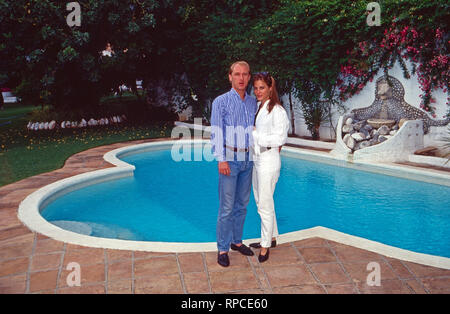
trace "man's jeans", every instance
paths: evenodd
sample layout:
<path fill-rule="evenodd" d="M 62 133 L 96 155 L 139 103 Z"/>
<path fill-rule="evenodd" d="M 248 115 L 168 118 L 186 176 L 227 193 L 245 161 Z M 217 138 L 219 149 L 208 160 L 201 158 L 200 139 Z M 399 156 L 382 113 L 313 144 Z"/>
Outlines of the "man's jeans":
<path fill-rule="evenodd" d="M 237 244 L 242 243 L 243 230 L 251 189 L 253 162 L 248 159 L 248 154 L 247 152 L 245 161 L 228 161 L 230 172 L 229 176 L 219 174 L 219 208 L 217 224 L 217 246 L 219 251 L 228 252 L 231 243 Z"/>

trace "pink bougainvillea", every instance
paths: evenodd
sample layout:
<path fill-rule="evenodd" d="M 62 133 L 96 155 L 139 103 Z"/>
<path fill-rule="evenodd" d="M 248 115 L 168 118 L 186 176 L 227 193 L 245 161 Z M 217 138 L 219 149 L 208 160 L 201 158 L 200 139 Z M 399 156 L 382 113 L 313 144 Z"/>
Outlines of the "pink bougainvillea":
<path fill-rule="evenodd" d="M 371 82 L 378 71 L 382 69 L 386 72 L 398 61 L 403 70 L 405 78 L 410 77 L 405 61 L 409 61 L 414 65 L 413 72 L 417 74 L 422 94 L 420 107 L 435 118 L 435 108 L 430 105 L 436 102 L 431 93 L 436 89 L 440 89 L 449 94 L 450 74 L 448 48 L 450 42 L 445 40 L 448 36 L 445 31 L 439 28 L 420 32 L 410 25 L 402 26 L 397 25 L 394 20 L 391 25 L 385 29 L 382 37 L 367 41 L 359 42 L 352 51 L 347 50 L 348 60 L 347 64 L 341 66 L 341 79 L 337 81 L 338 88 L 341 93 L 340 99 L 345 100 L 357 93 L 364 87 L 367 82 Z"/>

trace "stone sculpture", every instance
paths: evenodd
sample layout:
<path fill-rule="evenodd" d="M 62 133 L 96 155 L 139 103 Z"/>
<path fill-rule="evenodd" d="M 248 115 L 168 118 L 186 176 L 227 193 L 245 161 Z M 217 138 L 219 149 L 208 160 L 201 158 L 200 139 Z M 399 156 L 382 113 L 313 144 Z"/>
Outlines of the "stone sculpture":
<path fill-rule="evenodd" d="M 424 134 L 428 133 L 430 126 L 445 126 L 450 122 L 449 118 L 442 120 L 434 120 L 429 117 L 426 112 L 408 104 L 404 99 L 404 89 L 400 81 L 391 76 L 382 76 L 377 80 L 376 84 L 375 99 L 372 105 L 368 107 L 355 109 L 351 111 L 357 121 L 367 120 L 374 127 L 379 127 L 382 125 L 386 125 L 390 127 L 398 123 L 401 119 L 410 120 L 423 120 L 423 124 Z"/>

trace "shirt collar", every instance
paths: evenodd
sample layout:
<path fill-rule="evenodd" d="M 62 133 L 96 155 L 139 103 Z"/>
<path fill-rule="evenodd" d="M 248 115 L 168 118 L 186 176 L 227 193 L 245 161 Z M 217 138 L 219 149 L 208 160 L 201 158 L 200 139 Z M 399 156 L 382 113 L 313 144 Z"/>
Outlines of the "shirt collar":
<path fill-rule="evenodd" d="M 238 97 L 242 100 L 238 92 L 233 88 L 231 88 L 230 92 L 237 96 Z M 244 100 L 243 101 L 247 100 L 247 99 L 249 96 L 247 92 L 245 92 Z"/>
<path fill-rule="evenodd" d="M 264 107 L 266 107 L 270 101 L 270 99 L 269 99 L 267 100 L 266 100 L 263 106 Z M 258 108 L 260 106 L 261 102 L 259 101 L 257 102 Z"/>

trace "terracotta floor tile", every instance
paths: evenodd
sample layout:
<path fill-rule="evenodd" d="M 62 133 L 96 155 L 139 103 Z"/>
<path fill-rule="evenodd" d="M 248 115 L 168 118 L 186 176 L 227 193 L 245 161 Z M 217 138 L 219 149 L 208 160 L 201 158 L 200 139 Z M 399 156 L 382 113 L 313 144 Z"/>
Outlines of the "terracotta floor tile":
<path fill-rule="evenodd" d="M 131 260 L 133 253 L 132 251 L 120 250 L 116 250 L 108 249 L 106 250 L 107 258 L 108 262 L 112 262 L 120 260 Z"/>
<path fill-rule="evenodd" d="M 270 292 L 262 290 L 263 289 L 251 289 L 247 290 L 241 290 L 230 292 L 229 293 L 229 294 L 240 295 L 262 294 L 266 294 L 270 293 Z"/>
<path fill-rule="evenodd" d="M 298 248 L 299 251 L 303 257 L 306 263 L 311 263 L 332 262 L 336 262 L 337 260 L 335 256 L 328 247 L 304 247 L 302 248 Z"/>
<path fill-rule="evenodd" d="M 179 274 L 175 274 L 151 276 L 136 278 L 135 283 L 135 293 L 140 294 L 144 293 L 147 294 L 178 294 L 183 293 L 183 290 Z"/>
<path fill-rule="evenodd" d="M 106 279 L 105 272 L 105 266 L 102 262 L 101 264 L 89 265 L 84 266 L 80 264 L 80 276 L 81 286 L 96 283 L 104 283 Z M 60 288 L 69 286 L 68 279 L 71 281 L 74 279 L 73 275 L 75 274 L 76 268 L 71 268 L 67 269 L 67 264 L 64 264 L 59 279 L 59 283 L 58 285 Z"/>
<path fill-rule="evenodd" d="M 202 254 L 200 253 L 194 253 L 192 254 L 180 254 L 178 255 L 178 259 L 181 269 L 182 273 L 197 272 L 201 272 L 205 271 Z"/>
<path fill-rule="evenodd" d="M 365 261 L 369 262 L 382 260 L 379 254 L 368 251 L 353 247 L 341 244 L 337 244 L 333 249 L 335 253 L 339 260 L 343 262 L 348 262 Z"/>
<path fill-rule="evenodd" d="M 8 276 L 4 277 L 0 277 L 0 294 L 22 294 L 26 292 L 26 274 L 22 274 L 20 275 Z"/>
<path fill-rule="evenodd" d="M 57 290 L 58 295 L 59 294 L 105 294 L 106 292 L 105 285 L 103 284 L 96 284 L 92 285 L 85 285 L 70 287 L 64 287 Z"/>
<path fill-rule="evenodd" d="M 133 281 L 130 279 L 124 279 L 126 280 L 112 281 L 112 282 L 108 280 L 107 289 L 107 293 L 110 294 L 132 294 L 133 292 Z"/>
<path fill-rule="evenodd" d="M 414 292 L 416 294 L 425 294 L 429 293 L 429 292 L 425 290 L 423 283 L 419 280 L 419 281 L 415 279 L 405 279 L 407 280 L 403 280 L 403 283 L 408 286 L 408 288 Z M 450 280 L 447 280 L 446 285 L 448 288 L 449 286 Z"/>
<path fill-rule="evenodd" d="M 24 232 L 17 233 L 17 231 L 12 231 L 11 236 L 7 237 L 4 237 L 4 239 L 0 241 L 0 248 L 7 246 L 14 245 L 20 245 L 26 243 L 31 244 L 34 242 L 34 238 L 35 238 L 34 234 L 30 232 L 22 233 Z"/>
<path fill-rule="evenodd" d="M 349 283 L 350 279 L 344 272 L 341 266 L 337 263 L 320 263 L 318 264 L 313 264 L 309 266 L 312 272 L 316 275 L 320 282 L 324 284 L 339 283 Z"/>
<path fill-rule="evenodd" d="M 291 246 L 287 247 L 278 247 L 271 249 L 269 253 L 269 259 L 263 263 L 266 266 L 284 265 L 295 264 L 302 264 L 303 262 L 301 256 L 297 253 L 296 249 Z M 258 249 L 256 255 L 259 255 L 259 251 Z"/>
<path fill-rule="evenodd" d="M 62 242 L 51 239 L 45 238 L 47 239 L 42 239 L 38 237 L 37 240 L 35 248 L 34 254 L 41 254 L 57 252 L 62 252 L 64 249 L 64 243 Z"/>
<path fill-rule="evenodd" d="M 270 284 L 266 275 L 263 268 L 258 265 L 257 267 L 254 267 L 254 271 L 258 280 L 260 288 L 264 290 L 269 290 L 271 289 Z"/>
<path fill-rule="evenodd" d="M 308 285 L 295 286 L 283 287 L 275 288 L 273 289 L 273 293 L 278 294 L 325 294 L 326 292 L 322 286 L 315 284 L 306 284 Z"/>
<path fill-rule="evenodd" d="M 6 198 L 0 199 L 0 208 L 13 207 L 14 207 L 18 208 L 20 204 L 21 200 L 19 199 L 8 198 L 10 197 Z"/>
<path fill-rule="evenodd" d="M 287 243 L 277 243 L 277 246 L 275 246 L 279 248 L 282 247 L 292 247 L 292 246 L 290 242 L 285 242 Z"/>
<path fill-rule="evenodd" d="M 19 194 L 15 195 L 15 196 L 14 200 L 18 200 L 20 201 L 24 199 L 29 195 L 43 186 L 52 183 L 57 180 L 53 178 L 48 177 L 44 178 L 38 177 L 39 178 L 34 178 L 26 179 L 23 183 L 21 187 L 16 190 L 18 191 L 22 191 L 27 190 L 26 192 L 21 195 Z"/>
<path fill-rule="evenodd" d="M 30 293 L 32 294 L 56 294 L 56 291 L 54 290 L 42 290 L 40 291 Z"/>
<path fill-rule="evenodd" d="M 403 263 L 415 276 L 419 278 L 423 277 L 442 276 L 450 276 L 450 270 L 447 270 L 419 264 L 408 262 L 403 262 Z"/>
<path fill-rule="evenodd" d="M 32 232 L 26 227 L 22 225 L 18 226 L 16 226 L 6 229 L 4 229 L 0 230 L 0 242 L 1 244 L 6 243 L 12 238 L 26 237 L 27 236 L 33 238 L 34 236 Z"/>
<path fill-rule="evenodd" d="M 19 219 L 18 220 L 16 209 L 11 209 L 5 210 L 1 209 L 0 212 L 0 230 L 13 228 L 14 227 L 18 227 L 22 225 Z"/>
<path fill-rule="evenodd" d="M 20 189 L 12 191 L 8 194 L 7 193 L 7 198 L 15 201 L 19 201 L 19 203 L 29 195 L 37 190 L 37 188 L 29 188 L 25 189 Z M 48 184 L 48 182 L 44 182 L 46 183 L 42 185 L 44 185 Z"/>
<path fill-rule="evenodd" d="M 178 265 L 175 256 L 168 256 L 166 257 L 155 257 L 147 259 L 135 260 L 134 265 L 134 274 L 135 278 L 143 276 L 151 276 L 173 274 L 178 274 Z"/>
<path fill-rule="evenodd" d="M 205 258 L 207 266 L 208 271 L 211 272 L 218 271 L 222 271 L 226 269 L 231 270 L 245 269 L 250 270 L 251 266 L 247 256 L 245 256 L 238 252 L 231 251 L 228 253 L 230 262 L 230 266 L 226 268 L 223 267 L 217 263 L 217 252 L 209 252 L 205 253 Z"/>
<path fill-rule="evenodd" d="M 67 265 L 72 262 L 76 262 L 82 266 L 93 264 L 104 263 L 104 249 L 94 248 L 72 249 L 68 247 L 64 257 L 64 265 Z"/>
<path fill-rule="evenodd" d="M 194 294 L 211 293 L 211 290 L 209 286 L 207 275 L 205 272 L 201 272 L 193 273 L 195 272 L 192 272 L 188 273 L 183 273 L 184 284 L 185 284 L 187 294 L 188 293 Z"/>
<path fill-rule="evenodd" d="M 134 251 L 134 256 L 135 260 L 141 259 L 145 259 L 153 257 L 161 257 L 174 256 L 176 255 L 172 253 L 158 252 L 152 252 L 138 251 Z"/>
<path fill-rule="evenodd" d="M 394 271 L 399 277 L 400 278 L 413 278 L 414 276 L 404 265 L 401 260 L 397 260 L 390 258 L 386 258 L 388 262 L 391 266 Z"/>
<path fill-rule="evenodd" d="M 449 283 L 450 281 L 450 277 L 445 277 L 423 278 L 419 279 L 421 280 L 423 285 L 430 293 L 435 294 L 450 294 L 450 287 Z"/>
<path fill-rule="evenodd" d="M 52 290 L 56 289 L 57 282 L 58 270 L 50 270 L 48 271 L 44 271 L 31 273 L 30 276 L 30 292 L 35 292 L 45 290 Z"/>
<path fill-rule="evenodd" d="M 238 290 L 258 289 L 259 287 L 257 280 L 252 271 L 239 270 L 225 270 L 227 271 L 215 272 L 210 272 L 209 274 L 213 293 L 225 293 Z"/>
<path fill-rule="evenodd" d="M 329 284 L 325 285 L 325 288 L 328 294 L 356 294 L 358 293 L 356 288 L 353 284 L 349 284 L 345 283 L 347 284 Z"/>
<path fill-rule="evenodd" d="M 45 270 L 54 269 L 58 269 L 60 266 L 62 257 L 62 253 L 53 253 L 49 254 L 35 254 L 32 258 L 31 271 Z"/>
<path fill-rule="evenodd" d="M 264 270 L 268 278 L 270 284 L 272 288 L 286 286 L 298 285 L 311 284 L 315 284 L 317 283 L 313 276 L 308 270 L 304 264 L 297 265 L 263 266 Z"/>
<path fill-rule="evenodd" d="M 356 283 L 360 292 L 364 294 L 408 294 L 412 293 L 407 286 L 408 285 L 403 284 L 400 280 L 395 279 L 393 280 L 381 280 L 380 286 L 370 286 L 365 282 L 360 282 Z"/>
<path fill-rule="evenodd" d="M 16 206 L 0 206 L 0 213 L 9 214 L 7 215 L 11 214 L 14 216 L 18 215 L 17 214 L 18 207 Z M 0 198 L 2 198 L 2 199 L 7 196 L 3 196 L 4 192 L 1 191 L 3 191 L 1 187 L 0 189 Z"/>
<path fill-rule="evenodd" d="M 314 238 L 310 238 L 293 242 L 294 246 L 299 247 L 320 247 L 327 246 L 327 240 L 321 238 L 313 237 Z"/>
<path fill-rule="evenodd" d="M 0 261 L 0 277 L 12 275 L 25 273 L 28 271 L 29 263 L 29 257 L 24 257 L 20 258 Z"/>
<path fill-rule="evenodd" d="M 132 263 L 131 259 L 127 259 L 129 260 L 122 260 L 110 263 L 108 263 L 108 281 L 113 281 L 123 279 L 131 279 L 132 277 Z"/>
<path fill-rule="evenodd" d="M 21 243 L 2 246 L 0 248 L 0 260 L 21 257 L 26 257 L 30 256 L 32 252 L 33 242 L 34 241 L 26 241 L 28 242 Z"/>
<path fill-rule="evenodd" d="M 68 251 L 77 250 L 88 249 L 92 249 L 89 247 L 83 246 L 75 244 L 69 243 L 66 244 L 66 250 Z"/>
<path fill-rule="evenodd" d="M 369 275 L 371 276 L 375 274 L 374 271 L 377 271 L 373 267 L 369 267 L 369 271 L 367 268 L 369 263 L 365 262 L 354 262 L 350 263 L 343 263 L 343 266 L 354 282 L 366 282 Z M 380 280 L 397 279 L 397 276 L 392 270 L 384 261 L 377 261 L 380 268 Z"/>
<path fill-rule="evenodd" d="M 36 233 L 36 240 L 47 240 L 52 238 L 49 238 L 49 237 L 39 233 Z"/>

